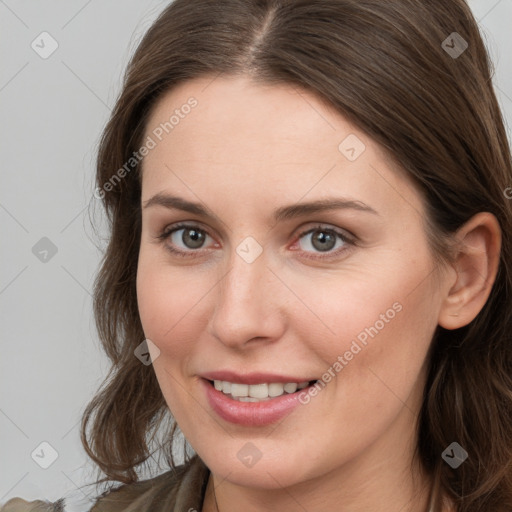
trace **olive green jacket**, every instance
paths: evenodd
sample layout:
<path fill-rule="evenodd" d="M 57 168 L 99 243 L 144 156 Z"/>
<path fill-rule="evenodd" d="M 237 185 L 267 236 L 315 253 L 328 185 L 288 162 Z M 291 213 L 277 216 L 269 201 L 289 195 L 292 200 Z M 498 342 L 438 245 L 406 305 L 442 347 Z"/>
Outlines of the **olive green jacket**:
<path fill-rule="evenodd" d="M 207 483 L 210 471 L 198 456 L 194 455 L 188 462 L 154 478 L 131 484 L 125 484 L 101 495 L 96 500 L 89 512 L 201 512 Z M 66 512 L 65 498 L 54 502 L 38 500 L 29 502 L 20 498 L 12 498 L 0 507 L 0 512 Z"/>

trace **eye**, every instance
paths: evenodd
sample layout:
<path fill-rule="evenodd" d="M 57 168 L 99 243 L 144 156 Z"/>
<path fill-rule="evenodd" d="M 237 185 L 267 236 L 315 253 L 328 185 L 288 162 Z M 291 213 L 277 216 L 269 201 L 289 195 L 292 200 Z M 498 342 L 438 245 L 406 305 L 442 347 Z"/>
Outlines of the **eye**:
<path fill-rule="evenodd" d="M 302 231 L 298 236 L 298 240 L 306 239 L 306 244 L 298 244 L 301 246 L 300 250 L 306 254 L 306 258 L 316 259 L 333 258 L 348 250 L 355 245 L 355 239 L 334 228 L 318 225 L 308 230 Z M 194 224 L 189 224 L 181 223 L 181 224 L 170 226 L 164 229 L 156 238 L 160 241 L 169 241 L 165 245 L 167 250 L 176 255 L 182 257 L 200 257 L 207 238 L 212 238 L 207 231 Z"/>
<path fill-rule="evenodd" d="M 317 251 L 317 255 L 308 255 L 307 258 L 318 259 L 330 258 L 338 256 L 339 254 L 348 250 L 355 245 L 355 240 L 336 229 L 331 227 L 328 228 L 318 224 L 316 227 L 302 232 L 298 235 L 299 240 L 304 239 L 307 241 L 303 244 L 298 243 L 306 253 L 310 253 L 309 249 L 313 249 L 313 253 Z M 341 243 L 337 245 L 337 241 L 341 241 Z M 335 248 L 337 250 L 331 250 Z"/>
<path fill-rule="evenodd" d="M 188 257 L 195 257 L 200 254 L 192 254 L 195 252 L 199 252 L 197 249 L 201 249 L 206 239 L 211 238 L 205 230 L 200 228 L 196 225 L 178 224 L 164 229 L 156 238 L 162 241 L 169 240 L 170 243 L 166 244 L 166 247 L 170 252 L 179 256 Z"/>

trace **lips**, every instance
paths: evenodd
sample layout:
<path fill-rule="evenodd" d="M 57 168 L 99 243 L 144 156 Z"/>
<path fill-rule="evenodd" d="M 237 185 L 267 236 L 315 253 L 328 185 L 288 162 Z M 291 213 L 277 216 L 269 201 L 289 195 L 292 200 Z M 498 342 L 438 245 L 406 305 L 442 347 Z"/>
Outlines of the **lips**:
<path fill-rule="evenodd" d="M 249 427 L 265 426 L 280 420 L 301 404 L 299 397 L 300 393 L 308 392 L 309 386 L 293 393 L 286 393 L 280 396 L 257 402 L 249 402 L 236 400 L 215 388 L 213 382 L 208 379 L 202 378 L 200 382 L 206 395 L 207 401 L 214 412 L 221 418 L 227 422 Z M 276 382 L 276 377 L 281 377 L 281 381 L 289 382 L 290 377 L 265 374 L 245 375 L 245 381 L 249 380 L 253 383 L 269 382 L 265 379 L 272 379 L 271 382 Z M 223 378 L 228 377 L 236 382 L 235 378 L 241 376 L 228 375 L 225 371 L 208 375 Z"/>
<path fill-rule="evenodd" d="M 297 383 L 308 381 L 308 382 L 319 379 L 315 376 L 299 375 L 283 375 L 263 372 L 243 374 L 238 374 L 232 371 L 227 370 L 207 372 L 200 374 L 199 376 L 207 380 L 212 381 L 216 380 L 249 385 L 253 384 L 274 383 L 283 383 L 283 384 L 296 382 Z"/>

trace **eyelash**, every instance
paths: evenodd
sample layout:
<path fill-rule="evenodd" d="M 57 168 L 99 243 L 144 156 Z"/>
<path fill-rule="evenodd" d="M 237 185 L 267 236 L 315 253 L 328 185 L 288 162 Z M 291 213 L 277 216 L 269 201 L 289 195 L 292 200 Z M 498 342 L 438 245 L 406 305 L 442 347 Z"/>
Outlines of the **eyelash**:
<path fill-rule="evenodd" d="M 312 256 L 306 251 L 306 258 L 316 260 L 334 259 L 342 253 L 349 251 L 352 247 L 356 245 L 355 239 L 348 236 L 334 228 L 331 227 L 327 228 L 321 224 L 301 232 L 297 237 L 298 241 L 305 235 L 319 231 L 335 233 L 348 247 L 341 248 L 331 252 L 327 252 L 326 255 Z M 207 230 L 200 228 L 198 225 L 182 223 L 166 227 L 160 234 L 155 237 L 158 241 L 163 242 L 170 237 L 171 234 L 182 229 L 194 229 L 203 233 L 211 237 Z M 192 250 L 186 251 L 178 250 L 166 244 L 166 249 L 179 257 L 190 258 L 200 257 L 202 254 L 193 254 L 201 252 L 199 250 Z"/>

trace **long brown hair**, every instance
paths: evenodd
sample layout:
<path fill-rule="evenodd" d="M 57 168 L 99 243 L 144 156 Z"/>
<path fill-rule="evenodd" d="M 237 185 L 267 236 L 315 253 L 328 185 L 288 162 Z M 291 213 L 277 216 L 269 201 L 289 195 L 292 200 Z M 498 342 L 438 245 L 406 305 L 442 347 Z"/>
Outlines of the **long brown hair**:
<path fill-rule="evenodd" d="M 151 447 L 164 454 L 170 467 L 174 466 L 172 451 L 177 427 L 168 410 L 151 365 L 145 366 L 133 353 L 145 338 L 138 313 L 135 285 L 141 229 L 141 189 L 140 162 L 132 156 L 141 148 L 150 110 L 163 94 L 181 82 L 205 75 L 245 75 L 262 84 L 290 83 L 315 93 L 388 151 L 399 167 L 418 186 L 427 207 L 425 228 L 432 253 L 438 263 L 451 263 L 450 236 L 473 215 L 484 210 L 496 216 L 503 234 L 498 273 L 486 304 L 474 320 L 463 328 L 448 331 L 438 326 L 429 353 L 429 371 L 418 426 L 418 442 L 415 454 L 434 482 L 435 511 L 439 511 L 442 493 L 452 498 L 459 512 L 512 511 L 512 237 L 512 166 L 510 148 L 492 82 L 492 66 L 473 15 L 464 0 L 392 0 L 176 0 L 162 12 L 140 42 L 128 66 L 120 94 L 101 139 L 97 161 L 96 196 L 102 200 L 111 233 L 94 287 L 94 312 L 101 343 L 112 364 L 110 373 L 83 413 L 81 435 L 84 448 L 108 480 L 130 483 L 138 480 L 137 471 L 152 455 Z M 455 470 L 442 459 L 443 452 L 455 440 L 470 456 Z M 162 425 L 168 429 L 155 441 Z"/>

